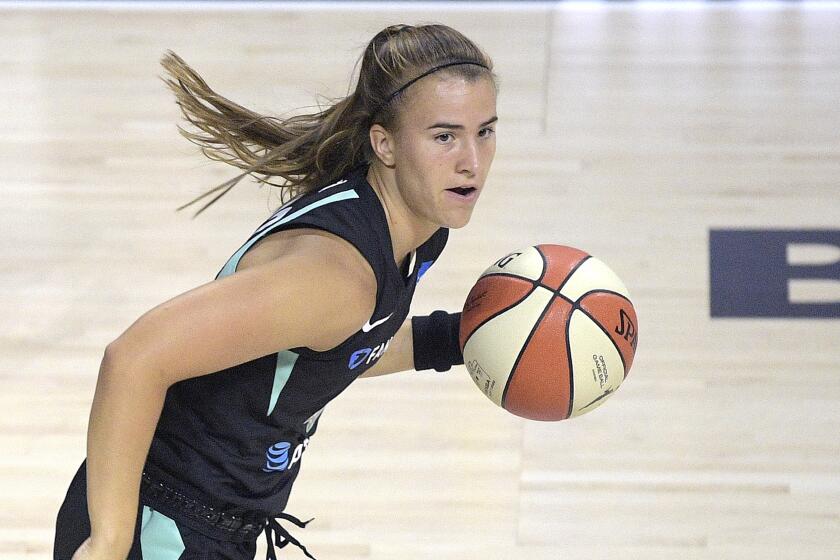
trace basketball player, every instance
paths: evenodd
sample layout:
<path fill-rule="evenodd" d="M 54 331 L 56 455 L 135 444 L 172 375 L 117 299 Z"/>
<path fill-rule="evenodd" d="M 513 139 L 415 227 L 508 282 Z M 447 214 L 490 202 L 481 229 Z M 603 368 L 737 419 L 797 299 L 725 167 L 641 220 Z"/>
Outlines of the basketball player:
<path fill-rule="evenodd" d="M 450 229 L 467 225 L 495 154 L 496 88 L 490 59 L 466 37 L 445 25 L 398 26 L 383 29 L 365 47 L 356 91 L 321 113 L 282 119 L 260 116 L 216 94 L 173 52 L 162 60 L 185 117 L 202 132 L 181 131 L 212 157 L 235 165 L 246 172 L 220 188 L 229 188 L 245 174 L 282 178 L 293 197 L 264 222 L 226 263 L 215 280 L 168 301 L 143 315 L 105 349 L 92 406 L 86 458 L 72 481 L 57 519 L 54 555 L 57 560 L 254 558 L 257 538 L 264 532 L 270 557 L 290 542 L 306 550 L 288 531 L 289 524 L 306 525 L 283 511 L 323 408 L 357 378 L 415 369 L 445 370 L 464 361 L 457 344 L 459 315 L 437 311 L 426 317 L 407 317 L 416 283 L 441 254 Z"/>

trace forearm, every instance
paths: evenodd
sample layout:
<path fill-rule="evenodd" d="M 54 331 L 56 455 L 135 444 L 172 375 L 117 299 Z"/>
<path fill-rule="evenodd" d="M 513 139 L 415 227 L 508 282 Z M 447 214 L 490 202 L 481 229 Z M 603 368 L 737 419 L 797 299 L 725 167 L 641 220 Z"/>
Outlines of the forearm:
<path fill-rule="evenodd" d="M 417 370 L 424 371 L 433 369 L 440 372 L 447 371 L 454 365 L 459 365 L 464 363 L 459 337 L 461 313 L 448 313 L 444 311 L 436 311 L 427 316 L 414 316 L 405 321 L 389 344 L 387 350 L 373 367 L 359 377 L 371 377 L 408 370 Z"/>
<path fill-rule="evenodd" d="M 128 363 L 124 356 L 107 354 L 100 369 L 89 422 L 87 448 L 87 494 L 92 539 L 108 545 L 114 553 L 114 558 L 125 558 L 132 544 L 138 507 L 140 478 L 152 437 L 162 409 L 166 388 L 151 375 Z"/>
<path fill-rule="evenodd" d="M 411 322 L 410 316 L 402 325 L 396 334 L 388 347 L 387 351 L 381 356 L 377 363 L 359 377 L 374 377 L 414 369 L 413 350 L 413 342 Z"/>

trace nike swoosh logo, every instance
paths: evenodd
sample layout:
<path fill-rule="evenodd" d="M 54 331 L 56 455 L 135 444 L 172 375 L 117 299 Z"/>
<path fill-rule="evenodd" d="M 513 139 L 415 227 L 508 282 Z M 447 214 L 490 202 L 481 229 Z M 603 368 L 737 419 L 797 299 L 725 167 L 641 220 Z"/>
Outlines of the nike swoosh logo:
<path fill-rule="evenodd" d="M 373 323 L 367 322 L 362 328 L 362 332 L 368 332 L 377 326 L 387 321 L 394 314 L 392 313 L 386 317 Z"/>

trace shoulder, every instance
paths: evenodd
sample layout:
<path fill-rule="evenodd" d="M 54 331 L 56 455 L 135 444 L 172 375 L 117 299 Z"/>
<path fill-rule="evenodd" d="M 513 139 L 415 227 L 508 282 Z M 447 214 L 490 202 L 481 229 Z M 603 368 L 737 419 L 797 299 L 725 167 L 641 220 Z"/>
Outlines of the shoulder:
<path fill-rule="evenodd" d="M 347 289 L 356 292 L 372 293 L 371 303 L 375 300 L 377 280 L 373 269 L 368 261 L 350 241 L 335 234 L 323 230 L 311 228 L 300 228 L 279 233 L 281 239 L 284 234 L 289 234 L 287 250 L 291 253 L 295 253 L 312 261 L 325 272 L 324 280 L 328 283 L 342 285 Z"/>
<path fill-rule="evenodd" d="M 324 351 L 339 345 L 359 330 L 373 312 L 376 296 L 376 282 L 366 262 L 339 238 L 318 232 L 295 232 L 272 255 L 266 248 L 262 259 L 241 270 L 195 288 L 157 306 L 143 315 L 109 346 L 110 356 L 120 356 L 121 369 L 140 367 L 170 385 L 180 380 L 219 371 L 286 349 L 306 347 L 316 351 Z"/>
<path fill-rule="evenodd" d="M 267 278 L 276 278 L 282 281 L 276 286 L 277 290 L 294 290 L 307 299 L 312 313 L 321 316 L 323 326 L 308 345 L 313 350 L 322 351 L 335 347 L 355 332 L 369 319 L 375 308 L 377 292 L 377 280 L 371 265 L 352 243 L 334 234 L 316 228 L 296 228 L 277 232 L 263 239 L 244 256 L 238 270 L 262 269 Z"/>

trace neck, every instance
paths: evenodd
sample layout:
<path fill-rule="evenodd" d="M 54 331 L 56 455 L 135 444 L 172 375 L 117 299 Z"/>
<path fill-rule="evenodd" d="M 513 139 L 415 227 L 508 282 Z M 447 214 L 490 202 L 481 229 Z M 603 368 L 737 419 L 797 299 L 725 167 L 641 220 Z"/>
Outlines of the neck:
<path fill-rule="evenodd" d="M 432 236 L 439 226 L 425 220 L 413 213 L 403 199 L 397 184 L 394 171 L 378 162 L 372 162 L 367 173 L 367 179 L 383 206 L 391 236 L 395 262 L 400 266 L 408 255 Z"/>

